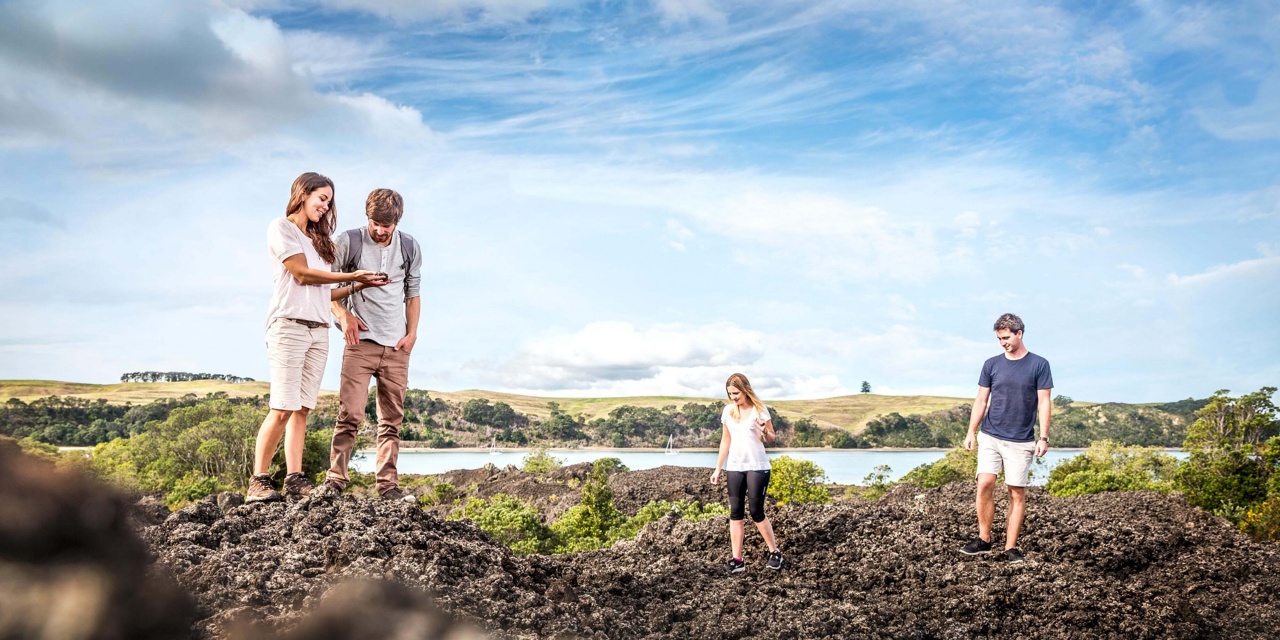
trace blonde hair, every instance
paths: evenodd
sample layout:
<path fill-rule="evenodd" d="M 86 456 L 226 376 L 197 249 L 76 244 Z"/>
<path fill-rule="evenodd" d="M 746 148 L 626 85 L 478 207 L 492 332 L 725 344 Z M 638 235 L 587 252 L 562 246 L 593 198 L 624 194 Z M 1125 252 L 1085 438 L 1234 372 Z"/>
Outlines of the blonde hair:
<path fill-rule="evenodd" d="M 727 380 L 725 384 L 726 390 L 726 395 L 728 395 L 727 389 L 731 386 L 736 387 L 740 392 L 744 394 L 752 405 L 757 411 L 759 416 L 769 420 L 770 415 L 767 408 L 758 397 L 755 393 L 745 375 L 738 373 L 734 373 Z M 741 419 L 740 406 L 730 398 L 730 414 L 736 420 Z"/>

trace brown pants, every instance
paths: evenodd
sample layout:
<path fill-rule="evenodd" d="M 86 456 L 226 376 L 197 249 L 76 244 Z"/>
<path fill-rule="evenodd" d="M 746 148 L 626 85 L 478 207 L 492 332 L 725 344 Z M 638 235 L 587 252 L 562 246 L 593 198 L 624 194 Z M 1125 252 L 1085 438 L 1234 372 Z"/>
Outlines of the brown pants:
<path fill-rule="evenodd" d="M 331 466 L 327 473 L 327 479 L 335 481 L 345 488 L 349 481 L 347 473 L 349 462 L 354 450 L 359 427 L 365 415 L 370 377 L 377 379 L 377 409 L 376 488 L 380 494 L 398 487 L 397 463 L 404 401 L 408 379 L 409 353 L 384 346 L 370 340 L 361 340 L 356 345 L 345 345 L 341 372 L 339 413 L 331 444 Z"/>

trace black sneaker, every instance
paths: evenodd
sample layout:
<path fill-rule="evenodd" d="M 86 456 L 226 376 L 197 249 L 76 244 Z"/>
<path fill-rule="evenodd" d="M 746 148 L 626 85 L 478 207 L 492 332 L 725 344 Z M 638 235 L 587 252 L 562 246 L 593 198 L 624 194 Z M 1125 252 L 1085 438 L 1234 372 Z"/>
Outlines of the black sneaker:
<path fill-rule="evenodd" d="M 1010 563 L 1021 563 L 1025 561 L 1025 557 L 1021 551 L 1015 547 L 1005 550 L 1002 555 L 1005 560 Z"/>
<path fill-rule="evenodd" d="M 980 538 L 975 538 L 960 548 L 960 552 L 967 555 L 973 555 L 989 553 L 992 549 L 991 543 Z"/>
<path fill-rule="evenodd" d="M 282 495 L 274 489 L 269 474 L 258 474 L 251 477 L 245 499 L 245 503 L 276 501 L 283 499 Z"/>
<path fill-rule="evenodd" d="M 745 571 L 745 561 L 741 559 L 731 559 L 726 566 L 728 573 L 733 574 L 740 573 Z"/>
<path fill-rule="evenodd" d="M 301 472 L 291 474 L 287 475 L 283 483 L 283 494 L 287 497 L 305 497 L 311 494 L 314 488 L 313 482 Z"/>
<path fill-rule="evenodd" d="M 783 557 L 779 549 L 770 553 L 765 567 L 775 570 L 779 570 L 782 566 L 783 562 Z"/>

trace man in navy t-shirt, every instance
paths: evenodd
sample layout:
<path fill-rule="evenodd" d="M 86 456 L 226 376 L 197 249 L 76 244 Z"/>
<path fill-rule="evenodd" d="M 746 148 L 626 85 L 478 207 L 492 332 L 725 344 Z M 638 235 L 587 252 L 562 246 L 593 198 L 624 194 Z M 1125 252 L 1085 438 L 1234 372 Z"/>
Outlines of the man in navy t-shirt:
<path fill-rule="evenodd" d="M 1051 409 L 1052 374 L 1047 360 L 1028 351 L 1022 341 L 1025 327 L 1021 319 L 1014 314 L 1003 314 L 993 327 L 1005 353 L 991 358 L 984 363 L 964 445 L 967 450 L 978 449 L 976 506 L 980 535 L 960 549 L 963 553 L 972 555 L 991 551 L 994 514 L 994 488 L 997 476 L 1003 469 L 1008 487 L 1009 499 L 1004 557 L 1011 562 L 1022 562 L 1024 558 L 1016 544 L 1025 513 L 1025 490 L 1033 457 L 1042 457 L 1047 451 Z M 1040 438 L 1034 434 L 1037 422 L 1040 426 Z"/>

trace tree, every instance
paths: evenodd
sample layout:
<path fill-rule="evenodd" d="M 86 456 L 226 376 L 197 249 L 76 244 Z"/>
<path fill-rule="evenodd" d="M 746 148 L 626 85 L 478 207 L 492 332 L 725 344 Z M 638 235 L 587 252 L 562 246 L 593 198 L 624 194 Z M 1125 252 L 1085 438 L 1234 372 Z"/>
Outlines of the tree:
<path fill-rule="evenodd" d="M 1256 506 L 1272 497 L 1280 497 L 1280 487 L 1273 486 L 1280 457 L 1280 421 L 1276 417 L 1277 410 L 1271 399 L 1277 388 L 1265 387 L 1256 392 L 1233 399 L 1226 390 L 1217 391 L 1196 414 L 1197 420 L 1188 428 L 1184 448 L 1190 456 L 1178 469 L 1175 482 L 1191 504 L 1244 525 L 1252 519 L 1262 521 L 1270 518 L 1269 511 Z M 1266 526 L 1258 525 L 1253 530 L 1267 530 Z"/>
<path fill-rule="evenodd" d="M 627 518 L 614 504 L 612 491 L 608 484 L 608 475 L 616 459 L 602 459 L 595 462 L 590 477 L 583 487 L 581 502 L 567 511 L 552 525 L 552 529 L 560 539 L 560 552 L 570 552 L 603 548 L 612 544 L 619 534 L 618 530 L 626 523 Z"/>
<path fill-rule="evenodd" d="M 1052 401 L 1055 408 L 1064 411 L 1070 408 L 1073 402 L 1073 399 L 1064 395 L 1055 396 Z"/>
<path fill-rule="evenodd" d="M 861 393 L 866 394 L 871 393 L 871 384 L 867 381 L 863 381 L 861 384 Z"/>

